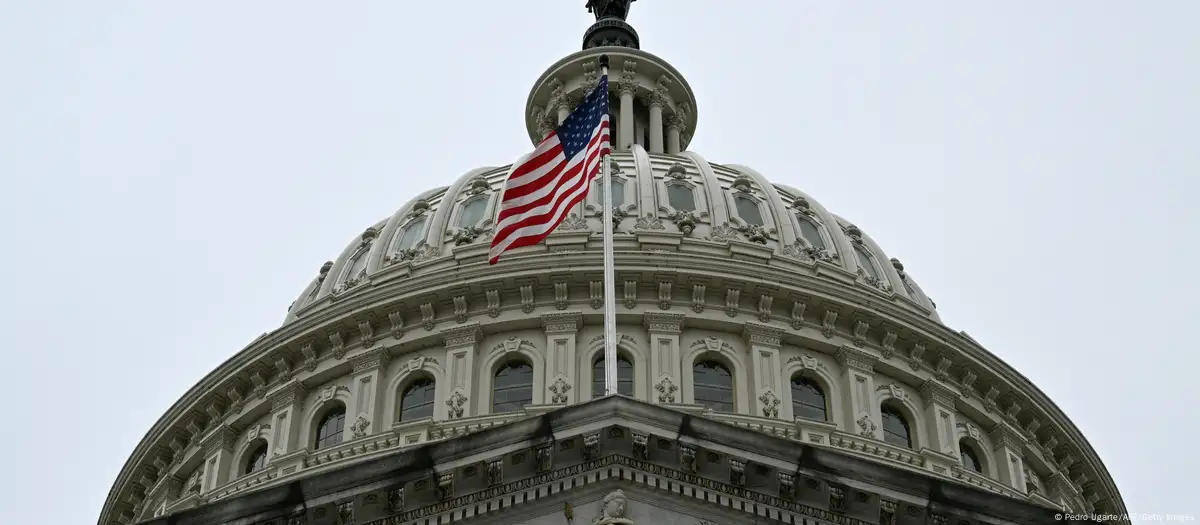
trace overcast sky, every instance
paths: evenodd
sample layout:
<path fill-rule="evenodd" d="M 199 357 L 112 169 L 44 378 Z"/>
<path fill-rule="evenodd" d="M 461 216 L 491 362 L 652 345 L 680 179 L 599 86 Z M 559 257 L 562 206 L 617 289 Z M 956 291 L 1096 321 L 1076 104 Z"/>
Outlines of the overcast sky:
<path fill-rule="evenodd" d="M 7 247 L 0 269 L 10 280 L 0 306 L 5 359 L 0 505 L 8 523 L 94 523 L 114 478 L 146 430 L 196 381 L 259 335 L 273 329 L 318 269 L 365 229 L 426 188 L 448 184 L 473 167 L 505 165 L 532 147 L 522 125 L 525 96 L 545 68 L 576 49 L 591 19 L 582 0 L 443 1 L 253 1 L 0 0 L 0 238 Z M 1197 453 L 1197 271 L 1195 191 L 1200 170 L 1200 1 L 841 2 L 641 0 L 631 10 L 644 49 L 669 61 L 687 78 L 698 98 L 698 126 L 691 148 L 713 162 L 747 164 L 774 181 L 800 188 L 871 235 L 936 300 L 944 322 L 978 340 L 1045 391 L 1092 441 L 1133 512 L 1200 514 Z"/>

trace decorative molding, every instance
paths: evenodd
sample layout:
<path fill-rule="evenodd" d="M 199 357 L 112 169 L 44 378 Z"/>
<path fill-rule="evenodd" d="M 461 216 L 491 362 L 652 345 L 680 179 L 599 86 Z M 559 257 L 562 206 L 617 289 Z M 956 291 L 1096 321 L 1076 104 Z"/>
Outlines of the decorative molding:
<path fill-rule="evenodd" d="M 542 322 L 544 332 L 547 334 L 564 334 L 577 332 L 582 327 L 582 312 L 562 312 L 560 313 L 553 313 L 543 314 L 540 318 Z"/>
<path fill-rule="evenodd" d="M 951 409 L 955 409 L 955 400 L 958 396 L 949 386 L 935 379 L 927 379 L 921 386 L 921 395 L 924 406 L 928 406 L 932 403 L 944 407 Z"/>
<path fill-rule="evenodd" d="M 388 350 L 384 348 L 375 349 L 367 351 L 354 357 L 349 361 L 352 367 L 352 373 L 355 375 L 362 373 L 380 369 L 385 367 L 390 357 Z"/>
<path fill-rule="evenodd" d="M 784 333 L 783 329 L 751 322 L 744 322 L 742 334 L 747 343 L 753 346 L 758 345 L 777 349 L 781 346 Z"/>
<path fill-rule="evenodd" d="M 856 369 L 861 371 L 870 372 L 874 372 L 874 367 L 877 362 L 877 358 L 869 353 L 849 346 L 843 346 L 838 351 L 835 357 L 839 363 L 844 367 Z"/>
<path fill-rule="evenodd" d="M 482 336 L 482 329 L 479 323 L 473 323 L 471 324 L 445 329 L 440 332 L 443 338 L 444 346 L 448 348 L 474 345 L 479 342 Z"/>
<path fill-rule="evenodd" d="M 683 314 L 647 311 L 643 313 L 643 324 L 648 331 L 653 334 L 675 334 L 677 335 L 681 333 L 685 322 L 685 317 Z"/>

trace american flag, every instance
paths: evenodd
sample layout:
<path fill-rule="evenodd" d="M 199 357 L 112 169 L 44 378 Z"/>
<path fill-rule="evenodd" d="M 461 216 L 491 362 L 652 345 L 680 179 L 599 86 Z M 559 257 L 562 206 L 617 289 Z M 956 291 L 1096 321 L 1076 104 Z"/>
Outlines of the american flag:
<path fill-rule="evenodd" d="M 534 151 L 515 163 L 505 185 L 489 254 L 489 264 L 495 264 L 503 253 L 511 249 L 538 244 L 560 224 L 570 210 L 587 196 L 590 180 L 600 173 L 603 158 L 611 152 L 607 72 L 600 76 L 599 83 L 556 129 L 545 138 Z"/>

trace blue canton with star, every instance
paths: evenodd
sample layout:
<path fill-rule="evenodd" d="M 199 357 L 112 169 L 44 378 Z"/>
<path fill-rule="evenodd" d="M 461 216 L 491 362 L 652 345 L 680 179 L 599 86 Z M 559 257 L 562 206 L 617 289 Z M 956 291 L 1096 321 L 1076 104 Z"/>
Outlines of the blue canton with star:
<path fill-rule="evenodd" d="M 566 159 L 571 159 L 582 150 L 586 148 L 596 130 L 600 124 L 602 116 L 608 113 L 609 101 L 607 75 L 601 75 L 597 87 L 585 97 L 584 101 L 574 109 L 556 130 L 562 148 Z"/>

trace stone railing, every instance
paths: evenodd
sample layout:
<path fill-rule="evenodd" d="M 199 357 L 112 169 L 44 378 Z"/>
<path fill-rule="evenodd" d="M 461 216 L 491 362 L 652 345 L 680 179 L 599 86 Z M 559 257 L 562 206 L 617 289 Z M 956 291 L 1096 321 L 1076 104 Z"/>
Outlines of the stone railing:
<path fill-rule="evenodd" d="M 951 472 L 951 477 L 961 482 L 993 492 L 1016 498 L 1027 498 L 1026 494 L 1020 493 L 998 481 L 994 480 L 976 472 L 958 467 L 954 467 Z"/>
<path fill-rule="evenodd" d="M 917 451 L 889 444 L 875 439 L 836 431 L 830 437 L 829 444 L 834 447 L 849 451 L 856 454 L 870 457 L 901 465 L 910 468 L 917 468 L 923 470 L 924 458 Z"/>
<path fill-rule="evenodd" d="M 243 491 L 271 481 L 279 477 L 278 467 L 268 466 L 262 470 L 248 475 L 243 475 L 208 492 L 203 499 L 209 501 L 224 498 L 239 493 Z"/>
<path fill-rule="evenodd" d="M 513 421 L 529 417 L 528 411 L 484 415 L 466 418 L 441 421 L 431 426 L 428 430 L 428 439 L 432 441 L 451 438 L 468 434 Z"/>

